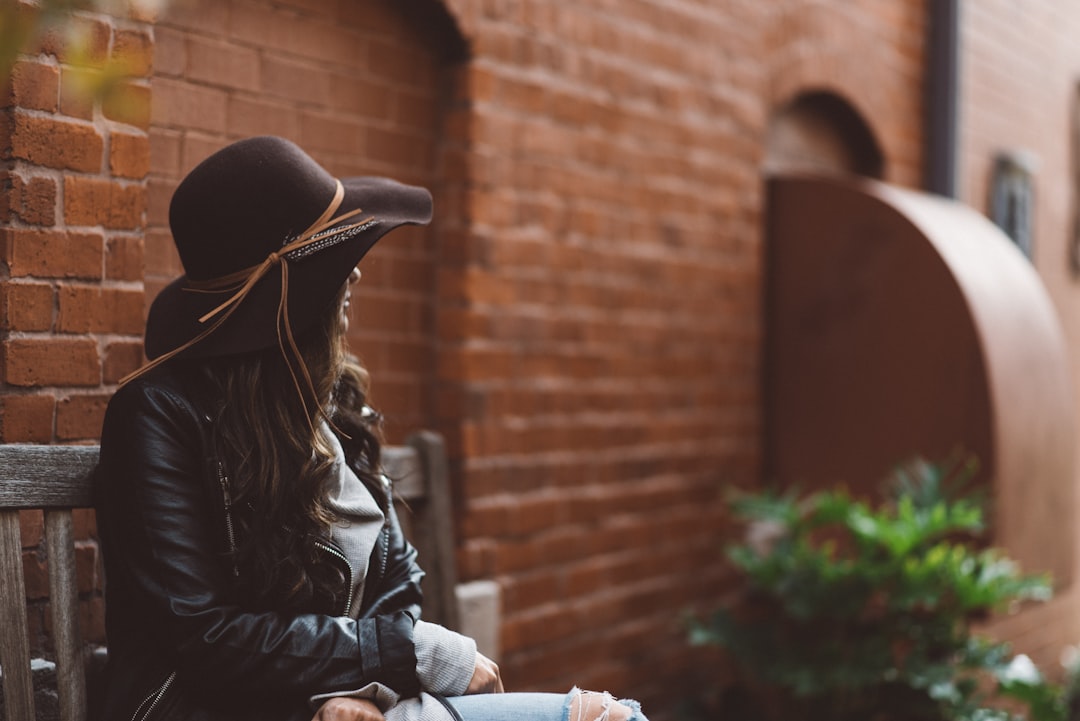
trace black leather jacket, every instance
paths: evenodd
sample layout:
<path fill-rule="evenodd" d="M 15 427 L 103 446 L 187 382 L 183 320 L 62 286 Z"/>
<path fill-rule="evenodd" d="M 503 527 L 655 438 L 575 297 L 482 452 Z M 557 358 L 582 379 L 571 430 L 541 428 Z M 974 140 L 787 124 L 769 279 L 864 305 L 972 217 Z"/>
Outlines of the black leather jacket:
<path fill-rule="evenodd" d="M 96 483 L 97 519 L 106 569 L 106 621 L 109 657 L 100 718 L 111 721 L 175 719 L 310 721 L 309 695 L 356 688 L 377 680 L 406 697 L 419 693 L 412 631 L 420 611 L 422 573 L 395 517 L 388 490 L 376 494 L 388 520 L 377 542 L 357 621 L 342 612 L 274 613 L 245 611 L 234 593 L 224 499 L 214 459 L 209 458 L 209 416 L 187 376 L 168 364 L 121 388 L 111 400 L 105 418 Z M 332 548 L 327 548 L 327 563 L 340 563 Z"/>

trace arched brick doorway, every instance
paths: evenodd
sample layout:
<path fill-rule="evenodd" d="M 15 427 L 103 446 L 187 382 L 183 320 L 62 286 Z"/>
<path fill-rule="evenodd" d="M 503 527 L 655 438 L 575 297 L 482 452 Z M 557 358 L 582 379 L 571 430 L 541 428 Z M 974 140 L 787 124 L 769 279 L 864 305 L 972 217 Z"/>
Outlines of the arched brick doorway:
<path fill-rule="evenodd" d="M 147 303 L 182 270 L 169 236 L 167 212 L 172 191 L 183 175 L 209 153 L 238 138 L 271 133 L 295 140 L 335 175 L 386 175 L 434 189 L 438 206 L 444 183 L 438 170 L 442 146 L 443 98 L 450 96 L 448 67 L 464 59 L 464 44 L 447 14 L 438 6 L 415 2 L 407 5 L 380 0 L 340 3 L 329 0 L 202 0 L 174 4 L 156 25 L 145 280 Z M 434 308 L 440 225 L 439 219 L 429 228 L 404 228 L 387 237 L 363 262 L 364 278 L 353 294 L 350 341 L 374 376 L 373 401 L 388 417 L 388 440 L 399 441 L 408 430 L 432 425 L 435 354 Z"/>
<path fill-rule="evenodd" d="M 879 179 L 884 178 L 884 156 L 877 138 L 860 113 L 844 99 L 833 93 L 817 91 L 801 94 L 774 112 L 769 121 L 766 149 L 765 171 L 769 173 L 803 171 L 833 173 L 851 173 Z"/>

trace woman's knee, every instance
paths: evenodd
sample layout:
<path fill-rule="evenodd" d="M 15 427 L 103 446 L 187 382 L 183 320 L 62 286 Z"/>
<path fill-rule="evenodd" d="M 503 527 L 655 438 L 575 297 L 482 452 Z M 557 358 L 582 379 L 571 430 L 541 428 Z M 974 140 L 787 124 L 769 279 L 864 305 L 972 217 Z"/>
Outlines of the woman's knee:
<path fill-rule="evenodd" d="M 618 701 L 607 692 L 578 691 L 570 703 L 568 721 L 644 721 L 644 717 L 637 706 Z"/>

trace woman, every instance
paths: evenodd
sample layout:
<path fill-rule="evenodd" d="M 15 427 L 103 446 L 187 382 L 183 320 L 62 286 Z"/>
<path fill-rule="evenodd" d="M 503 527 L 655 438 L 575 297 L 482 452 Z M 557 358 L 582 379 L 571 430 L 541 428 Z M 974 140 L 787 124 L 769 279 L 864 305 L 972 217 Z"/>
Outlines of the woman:
<path fill-rule="evenodd" d="M 395 518 L 389 482 L 379 471 L 378 415 L 366 405 L 367 375 L 344 351 L 350 283 L 360 277 L 354 267 L 379 237 L 400 225 L 429 223 L 432 199 L 426 190 L 379 178 L 335 179 L 294 144 L 279 138 L 259 137 L 229 145 L 203 162 L 178 186 L 170 206 L 170 225 L 186 273 L 160 292 L 148 315 L 145 342 L 150 362 L 116 392 L 106 414 L 97 479 L 98 521 L 106 565 L 109 663 L 102 713 L 104 719 L 311 721 L 349 720 L 444 721 L 644 719 L 634 702 L 615 702 L 608 694 L 503 694 L 498 668 L 465 637 L 420 619 L 422 571 Z"/>

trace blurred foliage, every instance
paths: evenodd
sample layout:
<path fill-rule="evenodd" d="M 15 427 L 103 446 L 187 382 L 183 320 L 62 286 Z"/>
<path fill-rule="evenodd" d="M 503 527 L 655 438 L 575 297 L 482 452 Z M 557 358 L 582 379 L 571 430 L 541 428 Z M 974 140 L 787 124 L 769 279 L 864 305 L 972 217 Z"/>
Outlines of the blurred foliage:
<path fill-rule="evenodd" d="M 41 0 L 36 9 L 16 0 L 0 0 L 0 72 L 4 78 L 8 78 L 20 52 L 37 40 L 45 32 L 46 28 L 53 26 L 75 6 L 74 0 Z"/>
<path fill-rule="evenodd" d="M 44 38 L 51 35 L 56 39 L 54 46 L 64 47 L 65 64 L 81 68 L 93 68 L 94 72 L 80 74 L 77 78 L 78 90 L 93 99 L 102 99 L 110 93 L 121 80 L 132 75 L 130 59 L 118 56 L 96 58 L 87 26 L 72 21 L 79 11 L 105 13 L 118 17 L 132 17 L 151 20 L 167 5 L 167 0 L 0 0 L 0 79 L 0 89 L 6 86 L 21 53 L 34 52 Z"/>
<path fill-rule="evenodd" d="M 743 582 L 736 602 L 690 624 L 690 643 L 722 648 L 737 670 L 739 681 L 723 695 L 723 717 L 821 721 L 1010 721 L 1023 718 L 1058 721 L 1069 718 L 1069 694 L 1065 688 L 1048 681 L 1026 656 L 1014 656 L 1007 645 L 973 635 L 972 623 L 1029 600 L 1047 600 L 1052 594 L 1047 577 L 1023 575 L 1002 553 L 981 543 L 985 514 L 975 495 L 962 492 L 974 466 L 964 463 L 934 465 L 915 461 L 896 473 L 889 501 L 875 508 L 836 489 L 800 497 L 790 492 L 738 496 L 731 502 L 735 515 L 747 522 L 745 539 L 727 551 Z"/>

